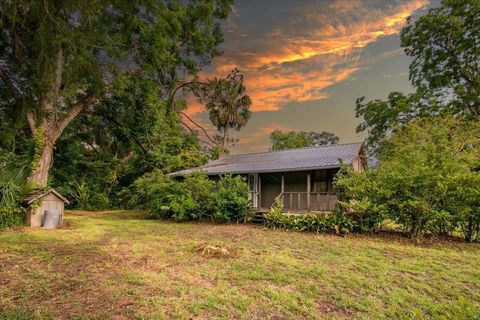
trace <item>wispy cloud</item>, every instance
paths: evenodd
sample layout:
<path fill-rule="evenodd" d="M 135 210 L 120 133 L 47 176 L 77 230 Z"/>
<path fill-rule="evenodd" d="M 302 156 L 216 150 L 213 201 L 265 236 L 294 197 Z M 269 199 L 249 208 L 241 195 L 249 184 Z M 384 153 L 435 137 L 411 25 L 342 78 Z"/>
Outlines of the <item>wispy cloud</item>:
<path fill-rule="evenodd" d="M 252 111 L 274 111 L 291 102 L 299 102 L 323 99 L 329 96 L 324 89 L 334 84 L 351 79 L 354 73 L 362 67 L 362 61 L 358 58 L 361 50 L 381 37 L 395 35 L 400 31 L 407 17 L 427 4 L 428 0 L 412 0 L 388 4 L 353 1 L 338 0 L 326 4 L 322 2 L 299 2 L 293 14 L 295 18 L 291 18 L 283 23 L 273 27 L 267 32 L 259 34 L 249 34 L 241 29 L 235 19 L 242 14 L 237 9 L 234 17 L 226 24 L 226 35 L 225 54 L 214 61 L 214 69 L 205 76 L 225 76 L 233 67 L 238 67 L 244 73 L 249 95 L 253 98 Z M 193 114 L 203 111 L 202 106 L 194 102 L 186 112 Z"/>

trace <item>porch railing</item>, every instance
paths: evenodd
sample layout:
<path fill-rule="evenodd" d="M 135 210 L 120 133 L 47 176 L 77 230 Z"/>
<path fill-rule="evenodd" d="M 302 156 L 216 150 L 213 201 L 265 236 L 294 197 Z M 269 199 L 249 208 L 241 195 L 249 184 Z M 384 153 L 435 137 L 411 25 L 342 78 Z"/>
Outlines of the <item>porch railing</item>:
<path fill-rule="evenodd" d="M 284 210 L 293 210 L 326 211 L 333 211 L 338 198 L 335 193 L 323 192 L 282 192 L 280 196 L 282 200 Z"/>

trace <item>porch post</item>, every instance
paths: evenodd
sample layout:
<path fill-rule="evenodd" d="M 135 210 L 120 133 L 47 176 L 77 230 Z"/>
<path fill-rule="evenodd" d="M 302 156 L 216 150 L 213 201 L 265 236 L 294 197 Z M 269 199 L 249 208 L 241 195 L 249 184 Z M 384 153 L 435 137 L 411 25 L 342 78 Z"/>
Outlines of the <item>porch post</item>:
<path fill-rule="evenodd" d="M 284 204 L 284 197 L 285 185 L 285 181 L 284 174 L 282 174 L 281 177 L 281 192 L 282 208 Z"/>
<path fill-rule="evenodd" d="M 261 204 L 262 206 L 261 201 L 261 176 L 262 175 L 258 174 L 258 208 L 261 209 Z"/>
<path fill-rule="evenodd" d="M 310 170 L 307 174 L 307 210 L 310 211 L 310 201 L 311 185 L 311 177 Z"/>

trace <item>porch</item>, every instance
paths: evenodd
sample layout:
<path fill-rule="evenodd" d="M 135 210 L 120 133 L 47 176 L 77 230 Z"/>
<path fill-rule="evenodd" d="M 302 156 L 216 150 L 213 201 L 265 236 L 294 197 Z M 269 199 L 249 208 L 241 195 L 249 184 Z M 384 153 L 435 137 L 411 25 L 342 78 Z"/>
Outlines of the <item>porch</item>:
<path fill-rule="evenodd" d="M 339 168 L 325 169 L 303 171 L 267 173 L 252 173 L 248 175 L 249 195 L 249 199 L 251 203 L 251 207 L 258 212 L 265 212 L 269 211 L 277 197 L 281 197 L 284 211 L 295 212 L 327 212 L 333 210 L 338 199 L 333 186 L 333 179 Z"/>

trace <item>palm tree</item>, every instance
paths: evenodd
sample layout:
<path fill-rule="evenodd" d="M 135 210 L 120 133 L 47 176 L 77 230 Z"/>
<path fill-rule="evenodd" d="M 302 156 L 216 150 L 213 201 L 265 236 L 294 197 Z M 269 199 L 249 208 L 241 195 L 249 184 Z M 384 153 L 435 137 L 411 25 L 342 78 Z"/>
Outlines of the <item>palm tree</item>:
<path fill-rule="evenodd" d="M 206 108 L 209 113 L 209 117 L 212 123 L 221 134 L 221 146 L 225 152 L 228 152 L 227 147 L 229 139 L 229 130 L 234 129 L 238 131 L 246 125 L 251 116 L 251 112 L 249 108 L 251 104 L 251 100 L 249 96 L 245 94 L 246 88 L 243 82 L 245 80 L 236 67 L 226 78 L 214 78 L 209 80 L 203 85 L 199 89 L 196 94 L 199 99 L 206 104 Z"/>

